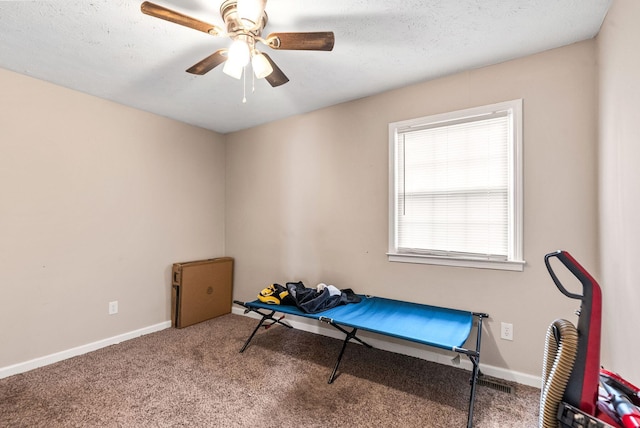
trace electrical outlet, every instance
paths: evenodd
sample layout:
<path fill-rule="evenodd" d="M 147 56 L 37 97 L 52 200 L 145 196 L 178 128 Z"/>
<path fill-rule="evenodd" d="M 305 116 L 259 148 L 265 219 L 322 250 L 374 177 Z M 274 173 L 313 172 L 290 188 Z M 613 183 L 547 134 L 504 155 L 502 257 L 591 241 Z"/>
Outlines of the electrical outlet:
<path fill-rule="evenodd" d="M 118 312 L 118 301 L 111 301 L 113 302 L 109 302 L 108 311 L 109 315 L 117 314 Z"/>
<path fill-rule="evenodd" d="M 501 325 L 501 339 L 513 341 L 513 324 L 509 323 L 502 322 Z"/>

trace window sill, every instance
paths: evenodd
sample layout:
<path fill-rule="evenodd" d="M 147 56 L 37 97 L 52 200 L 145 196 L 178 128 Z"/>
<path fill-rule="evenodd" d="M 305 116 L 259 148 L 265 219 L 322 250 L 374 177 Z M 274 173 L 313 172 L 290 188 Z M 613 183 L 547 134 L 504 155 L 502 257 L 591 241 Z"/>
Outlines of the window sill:
<path fill-rule="evenodd" d="M 428 255 L 387 253 L 388 261 L 393 262 L 427 264 L 449 266 L 499 270 L 518 271 L 523 271 L 526 261 L 505 261 L 487 260 L 459 258 L 441 257 Z"/>

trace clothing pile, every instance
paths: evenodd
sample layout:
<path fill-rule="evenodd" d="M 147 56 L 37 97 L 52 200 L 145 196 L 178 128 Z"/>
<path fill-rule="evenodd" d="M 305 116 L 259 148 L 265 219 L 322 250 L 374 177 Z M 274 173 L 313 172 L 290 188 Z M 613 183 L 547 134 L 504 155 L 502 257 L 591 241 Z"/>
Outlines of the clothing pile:
<path fill-rule="evenodd" d="M 308 288 L 300 281 L 298 282 L 289 282 L 284 286 L 277 284 L 273 284 L 265 288 L 259 293 L 258 298 L 262 302 L 270 304 L 295 305 L 301 310 L 307 313 L 317 313 L 343 304 L 354 303 L 359 303 L 362 299 L 350 289 L 339 289 L 332 285 L 327 285 L 323 283 L 318 284 L 315 288 Z"/>

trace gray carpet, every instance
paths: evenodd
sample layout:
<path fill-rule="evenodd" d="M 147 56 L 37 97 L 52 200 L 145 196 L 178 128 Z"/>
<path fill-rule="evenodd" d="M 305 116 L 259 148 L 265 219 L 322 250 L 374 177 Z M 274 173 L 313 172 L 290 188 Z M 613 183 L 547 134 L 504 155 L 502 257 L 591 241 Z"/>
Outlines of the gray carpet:
<path fill-rule="evenodd" d="M 342 341 L 297 330 L 276 327 L 260 331 L 243 355 L 238 351 L 258 321 L 249 318 L 231 314 L 183 329 L 168 329 L 25 373 L 0 380 L 0 426 L 5 427 L 409 427 L 466 427 L 470 372 L 410 357 L 349 343 L 337 378 L 332 385 L 327 383 Z M 474 428 L 537 427 L 539 389 L 510 383 L 513 390 L 511 394 L 479 385 L 475 405 Z"/>

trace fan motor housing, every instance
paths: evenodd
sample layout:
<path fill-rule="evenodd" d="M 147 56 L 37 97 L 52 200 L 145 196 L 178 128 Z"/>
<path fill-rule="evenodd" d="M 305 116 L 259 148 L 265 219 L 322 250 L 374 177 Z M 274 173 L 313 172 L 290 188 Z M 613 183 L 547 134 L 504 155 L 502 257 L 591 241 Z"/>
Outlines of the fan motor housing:
<path fill-rule="evenodd" d="M 267 14 L 263 11 L 262 15 L 257 23 L 248 20 L 244 21 L 238 16 L 237 9 L 237 0 L 225 0 L 220 7 L 220 13 L 226 25 L 226 31 L 231 36 L 240 34 L 251 35 L 258 38 L 269 20 Z M 245 23 L 254 24 L 248 27 Z"/>

